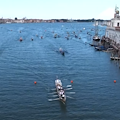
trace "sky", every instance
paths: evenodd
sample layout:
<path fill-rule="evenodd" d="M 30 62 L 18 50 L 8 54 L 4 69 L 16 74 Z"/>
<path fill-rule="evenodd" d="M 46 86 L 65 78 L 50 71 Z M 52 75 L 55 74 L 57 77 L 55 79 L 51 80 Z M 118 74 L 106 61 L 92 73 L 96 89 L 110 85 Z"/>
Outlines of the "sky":
<path fill-rule="evenodd" d="M 9 18 L 13 19 L 16 17 L 19 19 L 26 17 L 28 19 L 93 19 L 91 18 L 100 19 L 109 20 L 113 18 L 114 16 L 114 12 L 116 4 L 119 8 L 120 6 L 120 0 L 81 0 L 0 0 L 0 18 Z"/>

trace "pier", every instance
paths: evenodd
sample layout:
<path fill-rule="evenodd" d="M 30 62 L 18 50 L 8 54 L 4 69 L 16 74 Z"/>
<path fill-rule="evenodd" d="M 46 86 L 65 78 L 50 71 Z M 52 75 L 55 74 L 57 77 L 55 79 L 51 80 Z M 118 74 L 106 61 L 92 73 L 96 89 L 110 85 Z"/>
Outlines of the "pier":
<path fill-rule="evenodd" d="M 120 60 L 120 57 L 112 57 L 111 55 L 110 59 L 113 60 Z"/>

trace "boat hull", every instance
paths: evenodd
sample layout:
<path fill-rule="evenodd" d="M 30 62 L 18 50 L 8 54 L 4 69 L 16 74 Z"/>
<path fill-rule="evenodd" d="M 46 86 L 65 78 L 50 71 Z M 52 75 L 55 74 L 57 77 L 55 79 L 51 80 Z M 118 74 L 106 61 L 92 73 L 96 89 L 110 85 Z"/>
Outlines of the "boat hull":
<path fill-rule="evenodd" d="M 98 36 L 94 36 L 93 39 L 95 41 L 100 41 L 100 37 Z"/>
<path fill-rule="evenodd" d="M 62 102 L 65 104 L 66 100 L 66 97 L 64 89 L 63 89 L 61 80 L 57 79 L 56 81 L 55 79 L 55 84 L 57 93 L 60 100 Z"/>

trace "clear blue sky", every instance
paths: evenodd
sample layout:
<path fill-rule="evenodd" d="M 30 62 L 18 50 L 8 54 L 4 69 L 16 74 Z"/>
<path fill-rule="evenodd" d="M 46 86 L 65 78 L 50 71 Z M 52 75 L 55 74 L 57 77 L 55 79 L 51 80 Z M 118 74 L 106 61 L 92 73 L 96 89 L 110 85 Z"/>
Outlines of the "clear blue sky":
<path fill-rule="evenodd" d="M 115 15 L 113 15 L 114 13 L 115 5 L 119 5 L 120 8 L 120 0 L 81 0 L 0 0 L 0 19 L 1 17 L 6 18 L 10 18 L 14 19 L 16 17 L 19 19 L 25 17 L 29 19 L 31 18 L 46 19 L 85 19 L 89 19 L 94 18 L 99 19 L 97 18 L 104 19 L 110 19 Z"/>

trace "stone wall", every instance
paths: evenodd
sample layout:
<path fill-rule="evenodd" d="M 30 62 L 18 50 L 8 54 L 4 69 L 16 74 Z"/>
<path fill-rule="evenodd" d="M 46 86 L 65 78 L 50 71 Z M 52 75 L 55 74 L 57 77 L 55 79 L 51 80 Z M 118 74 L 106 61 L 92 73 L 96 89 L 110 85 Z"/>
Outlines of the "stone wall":
<path fill-rule="evenodd" d="M 115 42 L 120 44 L 120 31 L 118 31 L 114 29 L 106 29 L 106 32 L 105 37 L 107 37 L 111 39 Z"/>

